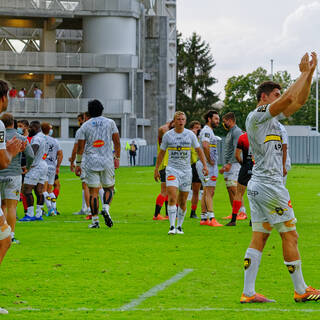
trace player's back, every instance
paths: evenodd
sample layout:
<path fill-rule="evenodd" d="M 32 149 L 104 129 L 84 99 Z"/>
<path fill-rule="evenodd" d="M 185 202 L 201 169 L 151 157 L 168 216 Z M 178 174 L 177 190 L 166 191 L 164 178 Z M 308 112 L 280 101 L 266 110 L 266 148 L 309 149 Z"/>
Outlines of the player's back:
<path fill-rule="evenodd" d="M 78 139 L 86 141 L 86 162 L 85 164 L 87 168 L 98 171 L 103 170 L 108 167 L 112 167 L 113 165 L 112 135 L 118 132 L 115 122 L 111 119 L 102 116 L 98 117 L 92 118 L 84 123 L 80 129 Z"/>
<path fill-rule="evenodd" d="M 46 161 L 48 166 L 56 167 L 57 154 L 59 149 L 60 151 L 60 146 L 57 140 L 54 138 L 50 136 L 46 136 L 47 144 L 47 154 L 45 160 Z"/>
<path fill-rule="evenodd" d="M 43 158 L 44 156 L 47 152 L 48 151 L 47 146 L 47 141 L 46 137 L 42 132 L 38 132 L 32 139 L 31 142 L 31 146 L 34 145 L 39 145 L 39 148 L 36 154 L 33 162 L 32 167 L 39 165 L 42 160 L 43 162 Z"/>
<path fill-rule="evenodd" d="M 277 117 L 273 118 L 269 111 L 269 105 L 265 106 L 261 106 L 249 113 L 249 114 L 246 120 L 246 126 L 250 147 L 250 151 L 254 158 L 255 162 L 252 179 L 267 180 L 282 181 L 282 148 L 280 126 L 279 128 Z"/>

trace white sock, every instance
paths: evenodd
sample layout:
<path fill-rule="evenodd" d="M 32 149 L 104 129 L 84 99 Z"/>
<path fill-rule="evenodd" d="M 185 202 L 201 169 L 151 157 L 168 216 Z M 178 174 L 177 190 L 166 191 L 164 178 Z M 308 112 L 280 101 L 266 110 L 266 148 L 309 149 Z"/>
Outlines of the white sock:
<path fill-rule="evenodd" d="M 297 261 L 287 262 L 285 261 L 284 263 L 287 267 L 293 282 L 295 290 L 298 294 L 304 294 L 306 290 L 307 286 L 304 280 L 302 273 L 301 264 L 301 260 L 295 260 Z"/>
<path fill-rule="evenodd" d="M 13 239 L 15 235 L 15 233 L 13 232 L 11 232 L 11 239 Z"/>
<path fill-rule="evenodd" d="M 38 218 L 42 217 L 42 211 L 43 205 L 37 205 L 36 212 L 36 218 Z"/>
<path fill-rule="evenodd" d="M 103 210 L 109 213 L 110 204 L 109 206 L 109 204 L 103 204 Z"/>
<path fill-rule="evenodd" d="M 87 209 L 87 207 L 85 199 L 85 193 L 83 189 L 82 192 L 82 211 L 84 211 L 84 213 Z"/>
<path fill-rule="evenodd" d="M 244 206 L 241 206 L 240 210 L 239 211 L 239 212 L 243 212 L 246 213 L 246 210 Z"/>
<path fill-rule="evenodd" d="M 105 189 L 101 188 L 99 190 L 99 197 L 102 205 L 103 203 L 104 205 L 104 190 Z"/>
<path fill-rule="evenodd" d="M 182 227 L 183 222 L 186 214 L 187 210 L 183 211 L 180 207 L 178 207 L 177 216 L 178 218 L 177 223 L 177 227 Z"/>
<path fill-rule="evenodd" d="M 54 192 L 50 193 L 51 203 L 53 209 L 56 209 L 56 197 L 54 193 L 52 193 Z"/>
<path fill-rule="evenodd" d="M 177 209 L 176 205 L 172 206 L 168 205 L 168 213 L 169 217 L 170 227 L 175 227 L 175 223 L 177 211 Z"/>
<path fill-rule="evenodd" d="M 43 194 L 48 211 L 49 210 L 51 209 L 51 198 L 48 192 L 46 191 L 44 192 L 43 193 Z"/>
<path fill-rule="evenodd" d="M 34 217 L 34 207 L 32 206 L 27 208 L 27 212 L 26 215 L 30 217 Z"/>
<path fill-rule="evenodd" d="M 244 283 L 244 287 L 243 292 L 246 296 L 250 297 L 254 295 L 255 293 L 255 283 L 261 259 L 262 254 L 263 253 L 258 250 L 252 248 L 248 248 L 245 255 L 244 268 L 245 266 Z"/>
<path fill-rule="evenodd" d="M 91 211 L 90 207 L 87 207 L 86 211 L 85 211 L 87 215 L 91 215 Z"/>
<path fill-rule="evenodd" d="M 201 213 L 201 220 L 207 220 L 207 213 Z"/>
<path fill-rule="evenodd" d="M 92 219 L 92 223 L 94 223 L 98 222 L 99 224 L 99 216 L 93 216 Z"/>
<path fill-rule="evenodd" d="M 210 220 L 214 218 L 215 216 L 213 212 L 207 212 L 207 218 L 211 219 Z"/>

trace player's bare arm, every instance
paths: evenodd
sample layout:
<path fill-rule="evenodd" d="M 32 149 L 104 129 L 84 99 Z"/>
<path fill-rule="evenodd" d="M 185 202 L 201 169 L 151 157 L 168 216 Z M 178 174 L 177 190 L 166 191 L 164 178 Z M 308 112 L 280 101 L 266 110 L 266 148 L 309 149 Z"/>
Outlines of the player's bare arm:
<path fill-rule="evenodd" d="M 242 150 L 238 148 L 236 148 L 235 153 L 235 157 L 238 162 L 238 163 L 242 165 L 243 164 L 242 155 Z"/>
<path fill-rule="evenodd" d="M 196 153 L 197 152 L 199 159 L 202 163 L 203 167 L 202 171 L 205 177 L 206 176 L 208 175 L 208 170 L 207 166 L 204 152 L 202 151 L 200 147 L 196 148 L 195 149 Z"/>
<path fill-rule="evenodd" d="M 155 181 L 159 182 L 158 181 L 160 180 L 159 167 L 161 164 L 165 155 L 165 151 L 161 149 L 160 150 L 157 157 L 156 165 L 154 171 L 154 177 Z"/>
<path fill-rule="evenodd" d="M 76 157 L 76 163 L 75 174 L 78 176 L 82 175 L 81 174 L 81 166 L 82 156 L 84 151 L 85 143 L 87 141 L 83 140 L 78 140 L 77 152 Z"/>
<path fill-rule="evenodd" d="M 119 168 L 120 160 L 120 152 L 121 148 L 120 141 L 119 133 L 114 133 L 112 136 L 112 138 L 114 146 L 115 153 L 114 158 L 114 163 L 115 169 L 117 169 Z"/>
<path fill-rule="evenodd" d="M 62 150 L 58 150 L 57 153 L 57 161 L 56 172 L 58 175 L 60 168 L 63 158 L 63 152 Z"/>
<path fill-rule="evenodd" d="M 287 157 L 288 145 L 286 144 L 282 144 L 283 158 L 282 156 L 283 170 L 283 176 L 285 177 L 287 174 L 286 165 Z"/>
<path fill-rule="evenodd" d="M 310 90 L 313 72 L 314 72 L 314 66 L 313 64 L 317 62 L 317 58 L 315 53 L 312 53 L 312 59 L 313 60 L 309 61 L 309 56 L 307 52 L 302 58 L 299 66 L 301 73 L 297 80 L 289 87 L 287 91 L 271 104 L 269 110 L 271 115 L 274 117 L 278 115 L 283 112 L 285 116 L 288 116 L 300 109 L 305 102 L 308 97 Z"/>
<path fill-rule="evenodd" d="M 205 141 L 203 141 L 202 144 L 204 154 L 206 159 L 208 163 L 212 166 L 214 165 L 214 161 L 211 159 L 210 154 L 210 146 L 209 142 Z"/>

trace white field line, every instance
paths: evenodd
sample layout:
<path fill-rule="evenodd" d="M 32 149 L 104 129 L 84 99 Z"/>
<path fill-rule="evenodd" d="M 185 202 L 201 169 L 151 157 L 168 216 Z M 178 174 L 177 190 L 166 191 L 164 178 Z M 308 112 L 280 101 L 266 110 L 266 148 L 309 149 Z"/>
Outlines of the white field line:
<path fill-rule="evenodd" d="M 109 309 L 105 308 L 100 308 L 96 309 L 92 308 L 79 308 L 75 309 L 61 308 L 46 308 L 42 309 L 29 307 L 19 308 L 14 308 L 6 307 L 7 310 L 15 312 L 27 311 L 44 312 L 50 312 L 54 311 L 65 312 L 82 312 L 80 311 L 89 312 L 124 312 L 128 311 L 157 312 L 200 312 L 215 311 L 240 312 L 258 312 L 262 313 L 281 312 L 285 313 L 287 312 L 310 313 L 320 313 L 320 309 L 291 309 L 269 308 L 215 308 L 211 307 L 197 308 L 135 308 L 124 310 L 120 308 Z"/>
<path fill-rule="evenodd" d="M 171 285 L 177 282 L 193 271 L 193 269 L 184 269 L 182 272 L 178 273 L 174 276 L 168 280 L 152 288 L 148 291 L 139 296 L 138 298 L 133 300 L 129 303 L 124 305 L 117 310 L 119 311 L 128 311 L 133 309 L 147 299 L 154 296 L 159 292 L 165 289 Z"/>

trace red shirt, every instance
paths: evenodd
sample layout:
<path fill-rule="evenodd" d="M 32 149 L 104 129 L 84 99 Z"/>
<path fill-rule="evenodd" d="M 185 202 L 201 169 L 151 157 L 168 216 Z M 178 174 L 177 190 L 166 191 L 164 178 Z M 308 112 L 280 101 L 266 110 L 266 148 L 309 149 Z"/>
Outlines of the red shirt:
<path fill-rule="evenodd" d="M 17 90 L 15 89 L 11 89 L 9 92 L 9 97 L 13 98 L 17 96 Z"/>
<path fill-rule="evenodd" d="M 239 140 L 238 138 L 237 148 L 241 149 L 243 154 L 242 155 L 243 160 L 243 164 L 245 164 L 249 161 L 252 161 L 252 157 L 253 156 L 249 155 L 249 142 L 247 133 L 243 133 L 245 134 L 240 135 Z"/>

